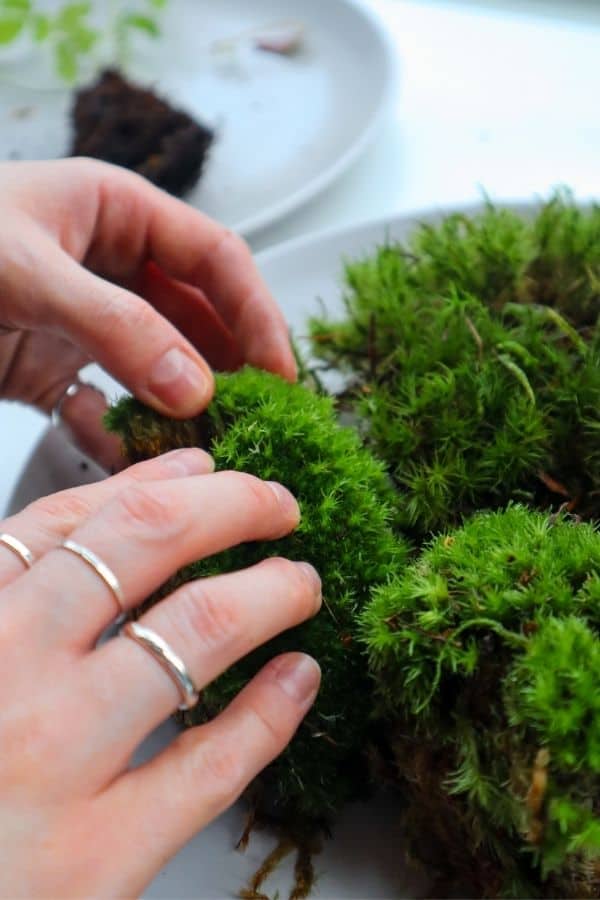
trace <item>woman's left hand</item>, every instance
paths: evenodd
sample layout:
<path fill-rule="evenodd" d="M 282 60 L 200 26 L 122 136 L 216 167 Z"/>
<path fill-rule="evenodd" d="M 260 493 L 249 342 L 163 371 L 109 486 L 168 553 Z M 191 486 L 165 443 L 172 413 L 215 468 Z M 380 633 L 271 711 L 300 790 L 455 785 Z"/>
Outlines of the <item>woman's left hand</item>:
<path fill-rule="evenodd" d="M 214 385 L 210 364 L 226 370 L 247 362 L 294 380 L 296 369 L 284 319 L 256 268 L 244 241 L 189 206 L 158 190 L 140 177 L 117 167 L 83 158 L 44 163 L 7 163 L 0 165 L 0 397 L 18 400 L 50 413 L 84 365 L 95 360 L 143 402 L 175 418 L 197 415 L 210 401 Z M 120 450 L 116 438 L 104 434 L 100 420 L 106 404 L 100 394 L 87 387 L 63 403 L 62 415 L 78 443 L 108 469 L 120 466 Z"/>
<path fill-rule="evenodd" d="M 199 449 L 184 449 L 141 463 L 100 482 L 43 498 L 0 525 L 0 748 L 0 898 L 136 897 L 179 848 L 237 798 L 254 776 L 284 749 L 316 697 L 320 675 L 318 665 L 301 653 L 288 653 L 271 660 L 214 720 L 188 730 L 146 764 L 131 770 L 129 761 L 138 744 L 184 701 L 179 685 L 152 654 L 124 634 L 97 646 L 98 639 L 120 610 L 129 613 L 181 567 L 245 542 L 279 539 L 299 525 L 299 505 L 284 487 L 238 472 L 211 473 L 213 461 Z M 315 615 L 321 604 L 320 579 L 309 564 L 273 557 L 246 569 L 187 582 L 142 614 L 138 624 L 165 641 L 198 692 L 257 647 Z M 198 896 L 202 896 L 203 870 L 198 868 Z"/>

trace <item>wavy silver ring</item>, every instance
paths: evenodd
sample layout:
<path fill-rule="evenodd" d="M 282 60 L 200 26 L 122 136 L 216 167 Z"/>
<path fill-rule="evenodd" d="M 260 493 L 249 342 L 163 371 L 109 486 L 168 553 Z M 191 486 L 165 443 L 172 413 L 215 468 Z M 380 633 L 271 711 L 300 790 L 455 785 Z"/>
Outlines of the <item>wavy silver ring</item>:
<path fill-rule="evenodd" d="M 35 561 L 33 555 L 27 546 L 24 544 L 17 538 L 7 533 L 0 533 L 0 543 L 2 544 L 12 551 L 23 563 L 29 570 Z"/>
<path fill-rule="evenodd" d="M 168 643 L 155 632 L 135 622 L 129 621 L 122 627 L 120 634 L 129 638 L 151 654 L 175 684 L 182 698 L 182 702 L 177 709 L 182 711 L 189 710 L 198 702 L 200 695 L 193 682 L 183 661 L 171 648 Z"/>
<path fill-rule="evenodd" d="M 84 385 L 79 379 L 77 379 L 69 385 L 61 395 L 52 410 L 50 416 L 52 425 L 56 428 L 60 427 L 62 424 L 62 407 L 67 398 L 74 397 Z"/>
<path fill-rule="evenodd" d="M 101 558 L 88 548 L 69 539 L 62 543 L 61 547 L 80 557 L 87 565 L 91 567 L 107 586 L 113 595 L 119 606 L 121 612 L 125 612 L 125 598 L 122 588 L 118 579 L 109 567 L 105 564 Z"/>

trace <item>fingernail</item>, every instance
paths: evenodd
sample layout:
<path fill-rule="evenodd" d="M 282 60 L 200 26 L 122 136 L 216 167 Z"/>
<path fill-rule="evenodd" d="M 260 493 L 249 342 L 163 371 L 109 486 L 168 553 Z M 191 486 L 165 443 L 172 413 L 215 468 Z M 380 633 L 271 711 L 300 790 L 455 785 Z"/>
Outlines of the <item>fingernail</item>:
<path fill-rule="evenodd" d="M 163 456 L 161 461 L 165 475 L 173 477 L 183 477 L 198 474 L 213 472 L 215 467 L 213 458 L 207 453 L 199 449 L 189 448 L 173 451 Z"/>
<path fill-rule="evenodd" d="M 301 706 L 309 707 L 317 694 L 321 678 L 321 671 L 319 666 L 313 658 L 304 654 L 291 654 L 276 661 L 275 666 L 275 676 L 277 681 L 284 693 Z"/>
<path fill-rule="evenodd" d="M 267 481 L 266 483 L 276 496 L 278 502 L 282 507 L 286 513 L 293 514 L 299 518 L 300 512 L 298 504 L 294 497 L 287 489 L 277 482 L 271 481 Z"/>
<path fill-rule="evenodd" d="M 297 567 L 301 570 L 309 582 L 316 597 L 316 608 L 319 609 L 321 605 L 322 587 L 321 579 L 316 569 L 310 564 L 306 562 L 296 562 Z"/>
<path fill-rule="evenodd" d="M 208 385 L 206 376 L 198 364 L 177 348 L 172 348 L 163 355 L 154 365 L 150 373 L 148 385 L 149 389 L 161 402 L 177 412 L 197 411 L 208 393 Z"/>

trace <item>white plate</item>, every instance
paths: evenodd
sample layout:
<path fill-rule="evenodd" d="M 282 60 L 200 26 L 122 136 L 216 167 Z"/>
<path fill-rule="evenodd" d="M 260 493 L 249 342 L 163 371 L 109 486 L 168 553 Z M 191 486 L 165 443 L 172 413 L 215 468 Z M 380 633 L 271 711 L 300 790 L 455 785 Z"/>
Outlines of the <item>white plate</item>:
<path fill-rule="evenodd" d="M 263 274 L 280 303 L 295 334 L 299 337 L 305 332 L 306 317 L 324 307 L 333 314 L 341 310 L 342 288 L 342 260 L 363 255 L 387 239 L 405 240 L 417 221 L 438 222 L 447 212 L 436 212 L 418 216 L 375 222 L 356 228 L 314 236 L 285 244 L 259 255 L 257 259 Z M 343 814 L 334 831 L 334 836 L 316 862 L 319 876 L 315 897 L 328 900 L 404 897 L 420 893 L 424 882 L 404 865 L 397 807 L 391 799 L 379 799 L 370 803 L 350 807 Z M 255 835 L 245 856 L 232 851 L 243 824 L 243 807 L 238 805 L 193 840 L 161 873 L 147 892 L 148 896 L 167 898 L 179 897 L 218 898 L 232 896 L 258 865 L 273 842 L 265 834 Z M 100 477 L 101 473 L 65 442 L 58 432 L 49 431 L 38 447 L 21 478 L 11 503 L 13 511 L 38 496 Z M 142 757 L 156 751 L 172 736 L 174 726 L 168 723 L 148 741 L 141 751 Z M 284 898 L 289 887 L 289 867 L 285 866 L 269 882 L 268 891 L 279 889 Z M 532 215 L 533 206 L 513 205 L 513 209 L 524 216 Z M 472 214 L 478 209 L 460 210 Z"/>
<path fill-rule="evenodd" d="M 392 81 L 393 61 L 387 36 L 367 6 L 351 0 L 172 0 L 165 17 L 163 38 L 157 43 L 146 41 L 129 62 L 132 77 L 156 83 L 159 91 L 217 130 L 217 137 L 201 183 L 185 198 L 211 216 L 247 236 L 279 219 L 323 190 L 348 167 L 370 140 L 380 119 Z M 4 74 L 0 88 L 0 159 L 16 154 L 24 158 L 60 157 L 68 151 L 70 94 L 63 89 L 35 90 L 7 85 Z M 298 55 L 285 57 L 253 49 L 251 41 L 240 41 L 235 52 L 215 54 L 211 49 L 217 41 L 255 32 L 279 22 L 300 22 L 304 28 L 304 42 Z M 41 83 L 27 55 L 8 70 L 14 81 Z"/>

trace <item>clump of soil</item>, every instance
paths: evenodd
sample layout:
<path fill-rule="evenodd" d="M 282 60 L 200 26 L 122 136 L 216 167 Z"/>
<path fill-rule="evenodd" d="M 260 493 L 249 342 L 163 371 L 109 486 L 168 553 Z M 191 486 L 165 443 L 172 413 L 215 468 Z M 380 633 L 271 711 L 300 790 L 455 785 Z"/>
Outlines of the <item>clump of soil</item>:
<path fill-rule="evenodd" d="M 202 172 L 214 135 L 210 129 L 194 120 L 185 112 L 175 109 L 152 91 L 129 83 L 116 70 L 105 70 L 94 84 L 79 91 L 76 95 L 72 113 L 74 136 L 71 155 L 93 157 L 131 169 L 172 194 L 181 195 L 197 182 Z"/>

